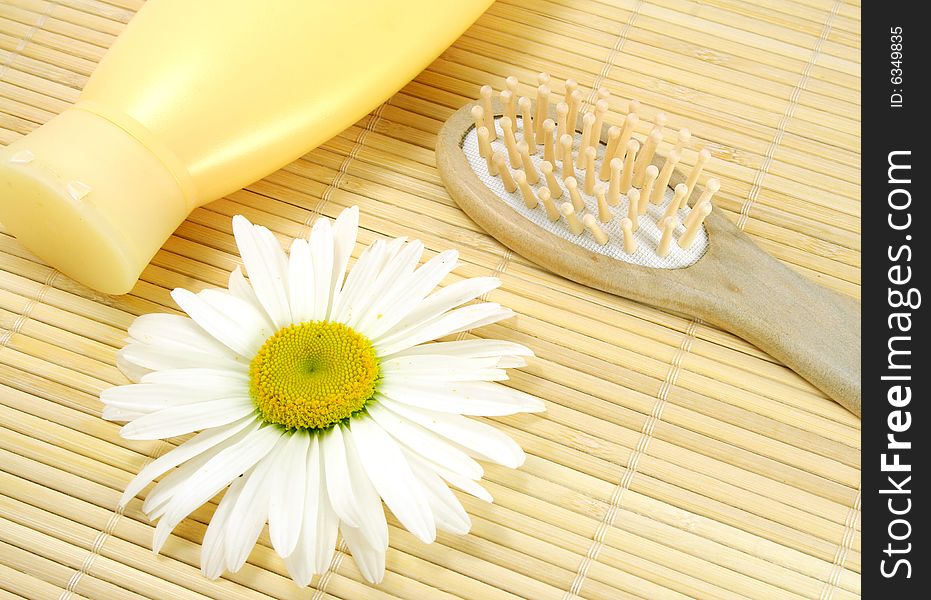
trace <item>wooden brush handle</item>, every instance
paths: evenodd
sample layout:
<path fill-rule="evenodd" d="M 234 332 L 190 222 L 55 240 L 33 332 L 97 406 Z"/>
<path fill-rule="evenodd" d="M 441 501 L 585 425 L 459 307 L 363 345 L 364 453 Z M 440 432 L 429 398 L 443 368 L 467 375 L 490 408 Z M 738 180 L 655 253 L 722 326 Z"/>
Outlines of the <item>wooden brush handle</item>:
<path fill-rule="evenodd" d="M 764 350 L 791 368 L 857 416 L 861 416 L 861 320 L 860 304 L 852 299 L 821 287 L 777 261 L 741 234 L 734 244 L 720 244 L 716 249 L 728 252 L 713 267 L 714 273 L 702 273 L 703 277 L 712 277 L 715 283 L 710 293 L 702 294 L 702 302 L 696 307 L 698 316 L 729 330 Z"/>

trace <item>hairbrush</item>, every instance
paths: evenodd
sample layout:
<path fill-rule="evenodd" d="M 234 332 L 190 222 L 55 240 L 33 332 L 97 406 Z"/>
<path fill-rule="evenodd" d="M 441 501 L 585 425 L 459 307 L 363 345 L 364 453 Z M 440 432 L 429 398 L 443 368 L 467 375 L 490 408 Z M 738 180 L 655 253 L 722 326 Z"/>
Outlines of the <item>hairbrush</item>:
<path fill-rule="evenodd" d="M 557 96 L 550 88 L 550 77 L 542 72 L 528 95 L 521 97 L 519 80 L 510 76 L 497 94 L 489 85 L 481 86 L 479 100 L 456 111 L 442 127 L 436 145 L 437 166 L 446 188 L 465 213 L 488 233 L 519 254 L 553 272 L 587 286 L 697 318 L 734 333 L 776 358 L 854 414 L 860 416 L 860 305 L 856 301 L 815 284 L 767 254 L 713 205 L 721 183 L 702 174 L 712 155 L 707 149 L 700 149 L 688 169 L 681 158 L 699 145 L 687 129 L 679 129 L 672 144 L 664 143 L 666 118 L 658 112 L 650 124 L 638 116 L 639 102 L 631 99 L 622 120 L 610 115 L 608 89 L 593 90 L 587 103 L 576 81 L 566 80 L 564 94 Z"/>

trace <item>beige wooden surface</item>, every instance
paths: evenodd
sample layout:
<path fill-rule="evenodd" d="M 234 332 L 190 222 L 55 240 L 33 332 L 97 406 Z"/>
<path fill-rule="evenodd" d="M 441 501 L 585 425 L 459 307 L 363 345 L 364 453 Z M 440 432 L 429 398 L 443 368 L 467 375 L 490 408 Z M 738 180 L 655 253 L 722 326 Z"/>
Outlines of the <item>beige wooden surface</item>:
<path fill-rule="evenodd" d="M 557 93 L 565 77 L 576 77 L 586 89 L 599 82 L 613 90 L 612 104 L 637 96 L 647 117 L 663 109 L 673 130 L 686 125 L 715 152 L 706 172 L 725 181 L 718 204 L 767 251 L 826 287 L 859 298 L 859 34 L 859 3 L 813 0 L 760 3 L 738 0 L 501 0 L 417 79 L 355 126 L 267 179 L 196 211 L 166 244 L 130 295 L 106 298 L 78 286 L 35 259 L 5 232 L 0 234 L 0 598 L 533 598 L 857 598 L 860 590 L 859 421 L 759 350 L 718 329 L 564 281 L 512 254 L 477 228 L 448 197 L 435 170 L 432 149 L 440 124 L 485 84 L 515 73 L 528 91 L 536 71 L 550 71 Z M 364 584 L 351 560 L 340 553 L 312 591 L 295 588 L 264 536 L 243 570 L 212 583 L 198 573 L 199 544 L 214 504 L 205 505 L 181 525 L 158 558 L 148 551 L 152 530 L 135 502 L 115 513 L 118 496 L 135 471 L 171 446 L 169 442 L 125 442 L 100 415 L 99 390 L 122 382 L 113 357 L 135 315 L 174 309 L 168 290 L 221 285 L 236 262 L 229 217 L 240 212 L 288 239 L 305 233 L 316 214 L 334 215 L 352 203 L 362 207 L 362 243 L 380 236 L 409 235 L 423 239 L 430 253 L 457 246 L 464 262 L 454 277 L 499 274 L 504 284 L 491 298 L 515 309 L 519 317 L 472 333 L 525 342 L 538 356 L 509 383 L 548 400 L 548 413 L 495 419 L 529 451 L 522 470 L 485 469 L 495 505 L 461 496 L 475 523 L 469 536 L 442 535 L 428 547 L 392 524 L 386 581 L 376 589 Z M 30 132 L 73 102 L 97 61 L 141 4 L 141 0 L 0 0 L 0 144 Z M 683 160 L 695 161 L 695 143 Z"/>

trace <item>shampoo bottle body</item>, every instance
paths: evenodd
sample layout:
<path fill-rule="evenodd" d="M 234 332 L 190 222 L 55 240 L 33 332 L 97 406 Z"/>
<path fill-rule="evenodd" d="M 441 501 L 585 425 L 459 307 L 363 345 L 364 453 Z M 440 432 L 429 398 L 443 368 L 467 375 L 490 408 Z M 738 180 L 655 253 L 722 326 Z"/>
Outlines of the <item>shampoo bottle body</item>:
<path fill-rule="evenodd" d="M 157 250 L 193 209 L 264 177 L 351 125 L 406 84 L 448 46 L 486 9 L 491 0 L 385 2 L 381 0 L 278 0 L 271 2 L 215 0 L 149 0 L 106 54 L 74 106 L 0 152 L 0 222 L 39 257 L 76 280 L 105 293 L 126 293 Z"/>

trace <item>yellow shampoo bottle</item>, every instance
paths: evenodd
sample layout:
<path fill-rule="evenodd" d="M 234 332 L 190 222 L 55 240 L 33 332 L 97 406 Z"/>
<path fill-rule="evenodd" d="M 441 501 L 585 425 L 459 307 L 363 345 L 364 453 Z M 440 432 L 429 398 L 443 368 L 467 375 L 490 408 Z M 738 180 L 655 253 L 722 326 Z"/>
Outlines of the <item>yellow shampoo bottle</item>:
<path fill-rule="evenodd" d="M 115 294 L 128 292 L 156 251 L 193 209 L 262 178 L 345 129 L 406 84 L 447 47 L 485 10 L 492 0 L 271 0 L 149 0 L 114 44 L 87 83 L 77 104 L 0 152 L 0 222 L 35 254 L 73 279 L 99 291 Z"/>

